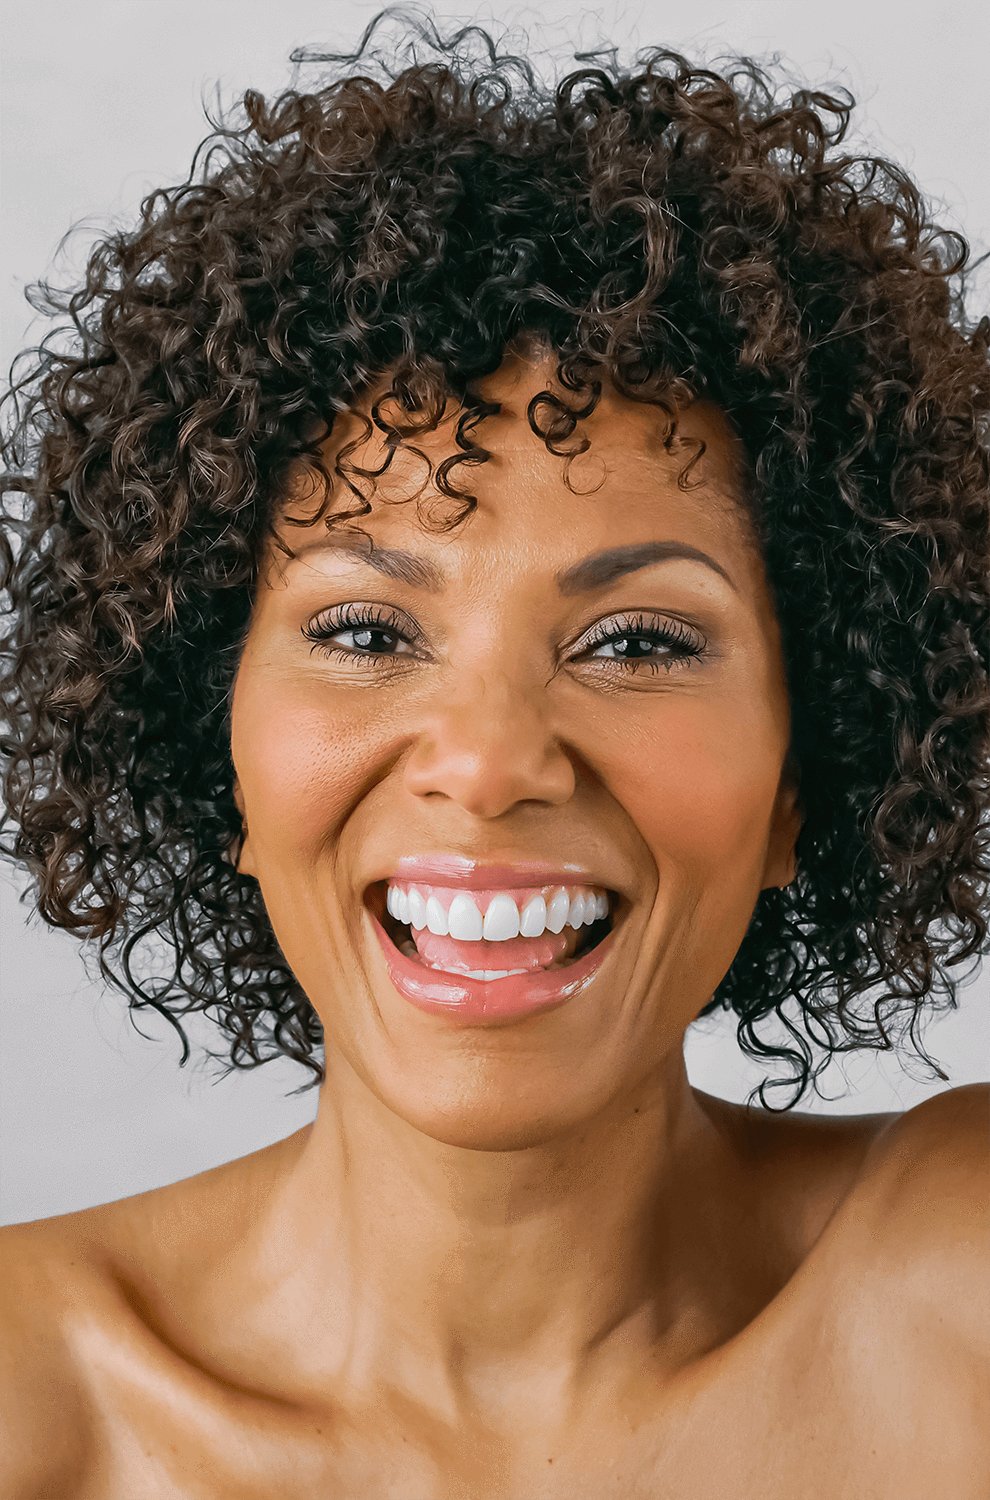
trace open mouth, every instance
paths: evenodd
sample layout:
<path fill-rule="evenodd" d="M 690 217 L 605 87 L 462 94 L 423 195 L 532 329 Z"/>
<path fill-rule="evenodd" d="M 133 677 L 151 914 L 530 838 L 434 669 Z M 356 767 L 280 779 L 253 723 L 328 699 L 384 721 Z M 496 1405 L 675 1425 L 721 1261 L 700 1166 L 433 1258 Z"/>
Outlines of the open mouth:
<path fill-rule="evenodd" d="M 523 969 L 545 973 L 571 967 L 601 943 L 621 920 L 628 903 L 616 892 L 606 890 L 609 906 L 607 914 L 577 931 L 577 943 L 564 957 L 549 963 L 539 962 L 534 953 L 523 960 L 511 960 L 510 951 L 515 946 L 514 939 L 504 942 L 488 941 L 464 942 L 459 945 L 464 955 L 463 973 L 469 974 L 481 971 L 514 971 Z M 417 949 L 411 925 L 396 918 L 387 909 L 388 881 L 378 881 L 368 888 L 365 898 L 368 908 L 381 925 L 392 944 L 405 956 L 428 970 L 435 969 Z M 534 950 L 539 939 L 526 940 Z"/>

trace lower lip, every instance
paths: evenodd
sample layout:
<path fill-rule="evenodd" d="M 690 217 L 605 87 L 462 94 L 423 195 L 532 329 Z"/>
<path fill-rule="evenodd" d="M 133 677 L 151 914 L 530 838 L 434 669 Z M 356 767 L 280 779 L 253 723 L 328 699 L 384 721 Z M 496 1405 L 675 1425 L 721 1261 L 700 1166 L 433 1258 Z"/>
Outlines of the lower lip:
<path fill-rule="evenodd" d="M 371 921 L 393 984 L 401 995 L 422 1011 L 477 1023 L 509 1021 L 553 1008 L 573 999 L 587 989 L 612 949 L 616 929 L 614 925 L 600 943 L 573 963 L 556 970 L 540 970 L 489 981 L 473 979 L 432 969 L 402 953 L 395 945 L 376 916 L 371 912 Z"/>

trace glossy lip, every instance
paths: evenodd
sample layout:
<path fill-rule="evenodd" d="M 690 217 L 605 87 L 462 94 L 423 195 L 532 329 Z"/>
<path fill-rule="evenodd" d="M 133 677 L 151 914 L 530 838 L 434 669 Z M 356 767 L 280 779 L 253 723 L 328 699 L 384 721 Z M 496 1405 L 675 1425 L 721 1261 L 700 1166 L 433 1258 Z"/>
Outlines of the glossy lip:
<path fill-rule="evenodd" d="M 614 948 L 619 920 L 613 918 L 613 926 L 599 944 L 571 964 L 557 970 L 539 970 L 489 982 L 434 970 L 400 952 L 389 936 L 375 911 L 368 905 L 367 911 L 394 988 L 407 1000 L 424 1012 L 468 1024 L 496 1024 L 509 1022 L 557 1007 L 579 995 L 588 987 Z"/>
<path fill-rule="evenodd" d="M 544 862 L 524 861 L 484 864 L 459 855 L 427 855 L 401 857 L 385 880 L 405 881 L 456 887 L 468 890 L 505 889 L 557 885 L 591 886 L 611 892 L 614 888 L 578 864 L 567 863 L 552 865 Z"/>

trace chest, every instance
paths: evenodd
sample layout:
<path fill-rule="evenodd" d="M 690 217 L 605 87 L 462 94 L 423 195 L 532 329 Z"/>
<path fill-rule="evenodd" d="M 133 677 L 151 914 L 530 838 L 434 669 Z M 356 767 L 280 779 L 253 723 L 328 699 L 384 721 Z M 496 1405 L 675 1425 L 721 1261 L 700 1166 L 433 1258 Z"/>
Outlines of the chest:
<path fill-rule="evenodd" d="M 925 1353 L 889 1319 L 856 1319 L 852 1308 L 848 1319 L 811 1319 L 771 1339 L 748 1333 L 688 1378 L 659 1386 L 645 1378 L 622 1403 L 604 1402 L 578 1425 L 554 1429 L 532 1419 L 511 1433 L 433 1422 L 395 1400 L 357 1409 L 342 1400 L 312 1412 L 280 1407 L 244 1391 L 209 1389 L 194 1374 L 177 1381 L 160 1370 L 105 1385 L 94 1410 L 93 1461 L 72 1500 L 110 1500 L 124 1494 L 142 1500 L 271 1500 L 444 1500 L 712 1500 L 818 1500 L 847 1494 L 861 1500 L 929 1500 L 933 1494 L 953 1495 L 953 1500 L 989 1500 L 990 1454 L 981 1445 L 966 1392 L 933 1382 Z"/>

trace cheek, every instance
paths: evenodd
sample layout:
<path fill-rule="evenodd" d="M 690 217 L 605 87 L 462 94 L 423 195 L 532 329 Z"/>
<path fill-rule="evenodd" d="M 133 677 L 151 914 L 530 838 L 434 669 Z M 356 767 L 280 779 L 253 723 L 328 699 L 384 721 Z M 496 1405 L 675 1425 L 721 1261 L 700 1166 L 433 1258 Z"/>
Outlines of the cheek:
<path fill-rule="evenodd" d="M 781 750 L 766 719 L 696 700 L 668 705 L 652 737 L 636 737 L 625 749 L 626 810 L 658 871 L 659 883 L 652 929 L 663 936 L 648 962 L 665 973 L 671 981 L 666 988 L 677 1026 L 686 1026 L 708 1000 L 728 970 L 750 923 L 763 879 Z"/>
<path fill-rule="evenodd" d="M 665 705 L 668 711 L 657 717 L 651 731 L 629 737 L 624 748 L 627 770 L 622 782 L 627 789 L 625 807 L 658 864 L 681 872 L 689 881 L 710 884 L 712 867 L 738 872 L 745 880 L 751 865 L 762 864 L 779 771 L 780 751 L 767 720 L 744 712 L 729 715 L 723 705 L 698 699 Z"/>
<path fill-rule="evenodd" d="M 231 752 L 245 799 L 254 851 L 270 867 L 281 864 L 291 870 L 326 848 L 376 775 L 376 746 L 381 747 L 381 735 L 369 714 L 361 718 L 336 711 L 332 702 L 313 692 L 313 684 L 261 672 L 247 672 L 237 677 L 232 708 Z"/>

